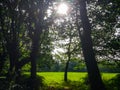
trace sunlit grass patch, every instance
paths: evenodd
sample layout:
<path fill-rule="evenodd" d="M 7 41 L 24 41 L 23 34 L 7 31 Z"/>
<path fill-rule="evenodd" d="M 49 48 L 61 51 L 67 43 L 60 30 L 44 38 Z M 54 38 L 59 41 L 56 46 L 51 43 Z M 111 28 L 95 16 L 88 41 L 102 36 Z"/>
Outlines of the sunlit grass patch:
<path fill-rule="evenodd" d="M 37 74 L 44 77 L 45 79 L 45 81 L 48 85 L 49 84 L 55 83 L 53 84 L 58 83 L 62 83 L 64 79 L 64 72 L 41 72 L 37 73 Z M 68 80 L 73 81 L 82 81 L 83 79 L 87 74 L 88 73 L 80 72 L 82 73 L 76 72 L 68 72 Z"/>
<path fill-rule="evenodd" d="M 53 83 L 59 83 L 63 82 L 64 78 L 64 72 L 38 72 L 37 75 L 39 76 L 43 76 L 45 78 L 45 82 L 48 84 Z M 83 79 L 87 76 L 87 73 L 85 72 L 68 72 L 68 80 L 73 81 L 81 81 L 82 83 Z M 108 80 L 116 76 L 117 73 L 102 73 L 101 75 L 103 80 Z"/>
<path fill-rule="evenodd" d="M 44 85 L 44 87 L 42 87 L 42 90 L 89 90 L 90 87 L 88 81 L 87 83 L 88 79 L 87 72 L 68 72 L 68 82 L 64 82 L 64 72 L 37 72 L 37 76 L 40 77 L 38 76 L 45 78 L 43 79 Z M 108 90 L 118 90 L 119 86 L 118 84 L 119 84 L 117 79 L 119 78 L 116 79 L 116 75 L 118 75 L 118 73 L 101 73 L 101 74 L 103 81 L 104 82 L 107 89 Z M 24 74 L 30 75 L 30 73 L 26 73 Z"/>
<path fill-rule="evenodd" d="M 117 75 L 119 73 L 102 73 L 102 79 L 105 80 L 109 80 Z"/>
<path fill-rule="evenodd" d="M 86 72 L 69 72 L 68 75 L 68 79 L 72 81 L 82 81 L 83 79 L 87 74 Z"/>
<path fill-rule="evenodd" d="M 37 72 L 38 77 L 39 76 L 43 76 L 45 80 L 46 83 L 49 84 L 55 82 L 53 83 L 57 82 L 55 83 L 59 83 L 63 82 L 64 78 L 64 72 Z M 73 81 L 83 81 L 83 80 L 87 75 L 87 73 L 85 72 L 68 72 L 68 80 Z M 108 80 L 116 76 L 118 73 L 101 73 L 101 76 L 103 80 Z M 29 75 L 31 73 L 29 72 L 25 72 L 25 74 Z"/>
<path fill-rule="evenodd" d="M 54 84 L 57 83 L 61 83 L 63 80 L 63 73 L 61 72 L 41 72 L 37 73 L 37 75 L 42 76 L 45 78 L 45 83 L 49 84 L 54 83 Z"/>

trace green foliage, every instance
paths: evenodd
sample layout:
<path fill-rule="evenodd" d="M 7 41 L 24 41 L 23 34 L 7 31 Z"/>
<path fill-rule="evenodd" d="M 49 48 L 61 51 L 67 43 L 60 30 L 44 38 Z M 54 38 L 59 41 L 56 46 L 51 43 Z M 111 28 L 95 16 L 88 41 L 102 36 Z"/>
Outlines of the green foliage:
<path fill-rule="evenodd" d="M 120 37 L 116 37 L 112 39 L 111 38 L 110 42 L 108 42 L 106 46 L 108 46 L 106 47 L 112 50 L 115 49 L 113 50 L 118 50 L 119 52 L 120 48 Z"/>
<path fill-rule="evenodd" d="M 101 72 L 113 72 L 118 73 L 116 72 L 120 73 L 120 67 L 118 66 L 119 62 L 120 61 L 116 62 L 112 61 L 113 60 L 107 61 L 108 60 L 103 60 L 98 63 L 99 69 Z"/>
<path fill-rule="evenodd" d="M 30 63 L 28 63 L 26 64 L 22 67 L 22 71 L 26 71 L 26 72 L 30 71 L 30 66 L 31 68 Z"/>
<path fill-rule="evenodd" d="M 31 90 L 31 85 L 32 87 L 33 82 L 30 76 L 30 74 L 25 74 L 23 75 L 18 77 L 17 80 L 18 81 L 11 80 L 13 81 L 9 81 L 4 77 L 0 77 L 0 87 L 1 85 L 0 90 Z M 34 81 L 36 89 L 34 90 L 42 90 L 39 88 L 43 87 L 43 85 L 44 81 L 43 83 L 44 77 L 40 76 L 37 76 L 35 81 Z"/>
<path fill-rule="evenodd" d="M 102 1 L 104 0 L 98 0 L 100 1 L 95 4 L 97 5 L 94 5 L 96 1 L 93 1 L 89 7 L 88 12 L 89 10 L 89 16 L 92 20 L 92 32 L 93 44 L 95 52 L 98 58 L 98 60 L 105 58 L 112 61 L 114 60 L 114 61 L 119 59 L 119 55 L 118 57 L 120 50 L 119 52 L 119 45 L 120 47 L 119 43 L 120 39 L 119 41 L 119 33 L 117 36 L 115 35 L 116 31 L 116 28 L 119 28 L 118 24 L 119 24 L 119 20 L 118 18 L 120 14 L 119 9 L 120 11 L 120 1 L 118 0 L 108 0 Z M 108 56 L 112 55 L 111 56 L 111 57 Z M 116 27 L 117 25 L 118 27 Z"/>

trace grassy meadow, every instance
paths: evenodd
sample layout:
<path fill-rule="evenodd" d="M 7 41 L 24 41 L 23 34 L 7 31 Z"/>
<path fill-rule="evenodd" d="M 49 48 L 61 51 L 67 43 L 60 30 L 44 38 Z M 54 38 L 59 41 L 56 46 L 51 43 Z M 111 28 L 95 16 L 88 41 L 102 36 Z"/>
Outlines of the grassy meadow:
<path fill-rule="evenodd" d="M 64 78 L 64 73 L 62 72 L 44 72 L 40 73 L 36 73 L 38 74 L 36 75 L 43 76 L 46 83 L 49 84 L 53 83 L 54 82 L 59 83 L 63 82 Z M 68 80 L 73 81 L 82 81 L 82 80 L 87 74 L 88 73 L 80 72 L 82 73 L 73 72 L 69 72 L 68 75 Z"/>
<path fill-rule="evenodd" d="M 68 81 L 66 82 L 64 82 L 64 72 L 37 72 L 37 78 L 35 82 L 35 84 L 37 88 L 36 90 L 90 90 L 90 86 L 87 74 L 86 72 L 68 72 Z M 5 77 L 0 77 L 0 86 L 1 84 L 0 90 L 3 90 L 4 87 L 4 90 L 8 90 L 8 88 L 10 88 L 9 90 L 31 90 L 30 87 L 31 89 L 31 84 L 33 84 L 33 82 L 31 80 L 30 76 L 30 72 L 24 72 L 22 76 L 18 78 L 18 82 L 16 83 L 11 82 L 7 81 L 6 81 Z M 106 90 L 120 90 L 120 73 L 101 73 L 102 78 L 106 88 Z"/>
<path fill-rule="evenodd" d="M 87 76 L 87 73 L 85 72 L 68 72 L 68 82 L 64 82 L 64 72 L 38 72 L 37 74 L 38 78 L 39 76 L 42 77 L 43 82 L 45 86 L 43 86 L 45 87 L 41 89 L 44 90 L 50 90 L 48 89 L 53 90 L 89 90 L 89 84 Z M 101 73 L 102 78 L 105 85 L 107 89 L 108 90 L 120 90 L 120 84 L 119 79 L 120 81 L 119 77 L 120 77 L 119 73 Z M 28 73 L 24 73 L 28 75 L 30 74 Z"/>

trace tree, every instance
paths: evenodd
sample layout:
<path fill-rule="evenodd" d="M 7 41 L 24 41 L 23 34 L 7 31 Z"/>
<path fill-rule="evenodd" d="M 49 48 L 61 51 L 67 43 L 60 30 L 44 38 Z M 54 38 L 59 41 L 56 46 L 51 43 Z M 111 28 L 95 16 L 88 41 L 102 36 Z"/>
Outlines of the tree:
<path fill-rule="evenodd" d="M 79 5 L 80 11 L 80 16 L 83 28 L 82 34 L 78 25 L 78 28 L 80 37 L 82 46 L 83 54 L 85 59 L 86 67 L 87 65 L 88 75 L 91 87 L 92 90 L 98 90 L 96 89 L 101 90 L 105 90 L 105 88 L 102 81 L 99 70 L 97 64 L 95 57 L 95 55 L 93 49 L 91 34 L 91 26 L 88 19 L 86 7 L 86 2 L 85 0 L 81 0 L 79 3 L 80 7 Z"/>
<path fill-rule="evenodd" d="M 48 8 L 51 1 L 47 1 L 41 0 L 42 1 L 36 0 L 35 1 L 29 0 L 23 0 L 19 1 L 13 0 L 14 1 L 9 0 L 5 1 L 2 1 L 0 5 L 2 8 L 0 20 L 1 27 L 0 25 L 2 37 L 3 38 L 0 47 L 1 52 L 4 53 L 6 50 L 9 57 L 8 60 L 10 61 L 10 65 L 8 75 L 8 77 L 13 76 L 11 77 L 16 76 L 22 67 L 23 66 L 27 63 L 31 61 L 31 78 L 34 79 L 36 78 L 36 60 L 38 55 L 39 47 L 40 36 L 41 36 L 43 29 L 45 29 L 45 21 L 44 17 L 46 16 L 46 12 Z M 5 46 L 5 49 L 1 49 L 1 47 L 3 47 Z M 23 50 L 25 50 L 27 51 L 23 53 Z M 4 60 L 3 58 L 0 59 Z M 35 88 L 34 85 L 33 88 Z M 2 60 L 1 62 L 3 63 Z M 5 45 L 3 45 L 4 43 Z M 5 55 L 1 55 L 3 56 Z"/>
<path fill-rule="evenodd" d="M 10 62 L 10 66 L 8 72 L 8 76 L 9 78 L 13 76 L 11 75 L 14 75 L 18 70 L 16 69 L 17 63 L 19 60 L 20 53 L 19 52 L 19 36 L 21 32 L 20 31 L 20 27 L 23 19 L 22 16 L 21 11 L 16 8 L 17 6 L 19 9 L 19 5 L 18 1 L 11 1 L 7 0 L 9 1 L 2 1 L 1 4 L 2 9 L 1 14 L 1 32 L 3 37 L 2 37 L 4 41 L 4 47 L 6 51 L 9 58 L 8 58 Z M 14 55 L 15 54 L 17 55 Z"/>
<path fill-rule="evenodd" d="M 75 28 L 75 22 L 73 21 L 74 17 L 73 19 L 72 15 L 67 16 L 65 15 L 61 16 L 56 17 L 58 16 L 55 17 L 58 19 L 58 23 L 59 24 L 55 23 L 54 28 L 54 32 L 52 32 L 52 37 L 54 34 L 53 46 L 54 44 L 55 50 L 57 49 L 59 50 L 55 52 L 53 58 L 54 56 L 55 60 L 59 60 L 58 61 L 62 66 L 63 62 L 65 64 L 64 67 L 64 80 L 66 83 L 67 79 L 68 81 L 67 74 L 69 67 L 69 63 L 73 58 L 77 60 L 78 60 L 79 56 L 78 58 L 78 53 L 80 53 L 79 39 L 77 31 Z"/>
<path fill-rule="evenodd" d="M 68 39 L 68 43 L 66 43 L 65 47 L 66 45 L 66 50 L 67 50 L 65 54 L 67 55 L 66 59 L 67 58 L 65 67 L 64 76 L 64 81 L 67 81 L 68 80 L 67 75 L 68 70 L 70 61 L 74 58 L 76 57 L 76 59 L 78 54 L 75 53 L 80 53 L 79 40 L 77 43 L 78 35 L 76 29 L 74 29 L 73 23 L 74 22 L 70 23 L 70 20 L 68 24 L 67 22 L 68 26 L 66 25 L 67 26 L 66 31 L 69 32 L 65 35 L 69 38 L 66 39 Z"/>
<path fill-rule="evenodd" d="M 28 10 L 25 11 L 27 11 L 29 16 L 27 22 L 27 24 L 31 27 L 29 31 L 32 44 L 31 47 L 31 51 L 29 57 L 30 62 L 31 60 L 31 79 L 33 82 L 31 84 L 31 88 L 33 89 L 37 89 L 35 82 L 36 82 L 36 62 L 38 55 L 39 51 L 40 39 L 41 34 L 42 36 L 43 29 L 46 29 L 44 28 L 48 26 L 45 26 L 45 22 L 44 18 L 46 14 L 46 12 L 51 1 L 46 1 L 42 0 L 38 1 L 40 0 L 31 1 L 33 0 L 29 1 L 27 2 L 29 2 L 28 6 Z"/>
<path fill-rule="evenodd" d="M 97 2 L 98 1 L 93 1 L 89 6 L 88 11 L 92 26 L 92 32 L 93 44 L 94 50 L 96 54 L 96 56 L 98 59 L 98 61 L 100 61 L 104 59 L 104 60 L 107 59 L 105 60 L 112 62 L 110 61 L 119 62 L 120 58 L 119 60 L 119 44 L 115 41 L 119 41 L 119 36 L 120 35 L 116 36 L 116 32 L 119 32 L 117 31 L 116 31 L 116 27 L 119 23 L 119 19 L 118 18 L 120 14 L 119 12 L 120 6 L 119 8 L 119 3 L 120 1 L 118 0 L 108 0 L 104 1 L 100 0 Z M 114 43 L 111 41 L 115 40 L 114 46 L 116 46 L 116 49 L 115 49 L 109 45 L 111 44 L 109 43 Z M 94 18 L 93 16 L 94 14 Z"/>

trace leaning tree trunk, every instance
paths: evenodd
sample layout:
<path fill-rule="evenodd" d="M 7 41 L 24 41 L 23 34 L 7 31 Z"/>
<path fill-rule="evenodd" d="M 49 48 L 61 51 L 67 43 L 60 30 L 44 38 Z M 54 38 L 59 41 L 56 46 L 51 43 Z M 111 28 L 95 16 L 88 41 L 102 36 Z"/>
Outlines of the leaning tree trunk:
<path fill-rule="evenodd" d="M 79 3 L 80 7 L 80 15 L 83 28 L 83 32 L 81 33 L 79 28 L 78 31 L 79 29 L 79 33 L 81 41 L 83 53 L 85 60 L 85 61 L 87 68 L 88 72 L 88 76 L 91 88 L 91 90 L 105 90 L 104 84 L 103 84 L 99 70 L 97 64 L 95 57 L 95 56 L 92 46 L 94 45 L 92 45 L 91 30 L 91 26 L 88 19 L 87 14 L 86 6 L 86 2 L 85 0 L 81 0 Z"/>

